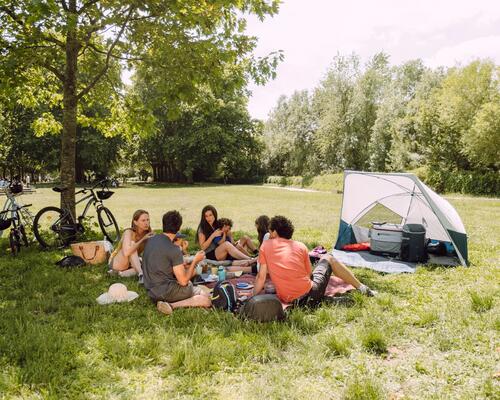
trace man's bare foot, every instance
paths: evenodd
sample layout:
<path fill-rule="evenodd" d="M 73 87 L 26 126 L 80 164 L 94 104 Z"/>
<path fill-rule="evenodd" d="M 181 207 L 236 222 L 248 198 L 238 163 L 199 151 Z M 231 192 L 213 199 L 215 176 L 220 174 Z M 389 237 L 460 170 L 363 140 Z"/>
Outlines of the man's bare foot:
<path fill-rule="evenodd" d="M 158 301 L 157 304 L 157 310 L 163 314 L 168 315 L 172 314 L 173 310 L 169 303 L 168 302 Z"/>

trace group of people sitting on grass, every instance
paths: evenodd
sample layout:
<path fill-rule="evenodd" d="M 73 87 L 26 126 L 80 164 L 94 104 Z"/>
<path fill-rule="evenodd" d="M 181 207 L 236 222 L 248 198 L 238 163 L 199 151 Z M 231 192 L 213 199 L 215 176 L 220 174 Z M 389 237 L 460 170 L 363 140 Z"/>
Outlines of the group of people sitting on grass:
<path fill-rule="evenodd" d="M 205 259 L 217 261 L 230 260 L 244 271 L 257 273 L 252 294 L 256 295 L 262 292 L 268 275 L 276 289 L 276 295 L 284 303 L 313 306 L 322 300 L 332 273 L 365 295 L 372 296 L 376 293 L 358 280 L 345 266 L 330 255 L 324 255 L 313 270 L 310 262 L 308 249 L 303 243 L 293 240 L 294 227 L 291 221 L 283 216 L 268 217 L 264 215 L 257 218 L 255 223 L 258 234 L 258 246 L 247 235 L 235 240 L 231 231 L 232 221 L 226 218 L 218 218 L 217 211 L 213 206 L 207 205 L 202 210 L 201 217 L 196 236 L 196 241 L 201 249 L 188 263 L 184 256 L 187 252 L 187 243 L 180 232 L 182 224 L 182 217 L 178 211 L 169 211 L 162 216 L 162 234 L 156 234 L 151 230 L 148 211 L 138 209 L 133 215 L 131 227 L 126 229 L 119 244 L 109 259 L 110 271 L 124 277 L 137 275 L 160 312 L 169 315 L 175 308 L 188 307 L 211 307 L 210 295 L 198 286 L 193 285 L 192 280 L 196 275 L 196 266 Z"/>

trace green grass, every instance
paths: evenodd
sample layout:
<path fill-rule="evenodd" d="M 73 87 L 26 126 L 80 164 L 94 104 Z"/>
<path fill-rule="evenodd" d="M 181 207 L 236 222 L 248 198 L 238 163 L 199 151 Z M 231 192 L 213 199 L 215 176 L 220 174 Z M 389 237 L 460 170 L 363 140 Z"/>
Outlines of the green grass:
<path fill-rule="evenodd" d="M 499 368 L 500 294 L 499 200 L 454 196 L 451 201 L 461 215 L 469 235 L 471 268 L 419 268 L 414 275 L 382 275 L 366 270 L 353 270 L 357 276 L 381 293 L 377 298 L 354 296 L 353 307 L 325 305 L 316 310 L 297 310 L 283 323 L 263 324 L 241 321 L 226 313 L 203 310 L 177 310 L 170 318 L 159 314 L 135 281 L 109 277 L 103 265 L 63 271 L 54 265 L 64 251 L 42 252 L 33 247 L 14 260 L 7 252 L 7 240 L 0 240 L 0 398 L 101 399 L 162 399 L 167 398 L 286 399 L 498 399 L 500 395 L 499 381 L 493 377 Z M 160 229 L 162 212 L 176 208 L 183 214 L 185 231 L 193 237 L 202 207 L 210 202 L 217 208 L 221 216 L 232 217 L 236 230 L 256 237 L 253 221 L 260 214 L 284 214 L 292 219 L 296 228 L 296 239 L 330 248 L 336 237 L 341 199 L 339 194 L 299 192 L 251 186 L 156 186 L 119 188 L 107 204 L 115 214 L 121 227 L 129 226 L 131 213 L 137 208 L 149 209 L 154 229 Z M 98 306 L 94 299 L 118 279 L 141 296 L 132 303 Z M 48 189 L 41 189 L 24 200 L 34 204 L 34 210 L 57 202 L 57 195 Z"/>

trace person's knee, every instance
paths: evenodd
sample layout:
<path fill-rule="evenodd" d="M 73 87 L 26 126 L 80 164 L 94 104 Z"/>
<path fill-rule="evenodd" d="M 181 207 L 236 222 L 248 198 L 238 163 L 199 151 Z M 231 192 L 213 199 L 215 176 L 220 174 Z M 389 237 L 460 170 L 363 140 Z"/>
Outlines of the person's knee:
<path fill-rule="evenodd" d="M 336 261 L 334 257 L 330 254 L 326 254 L 321 257 L 321 260 L 325 260 L 329 263 L 331 264 L 332 263 L 335 261 Z"/>

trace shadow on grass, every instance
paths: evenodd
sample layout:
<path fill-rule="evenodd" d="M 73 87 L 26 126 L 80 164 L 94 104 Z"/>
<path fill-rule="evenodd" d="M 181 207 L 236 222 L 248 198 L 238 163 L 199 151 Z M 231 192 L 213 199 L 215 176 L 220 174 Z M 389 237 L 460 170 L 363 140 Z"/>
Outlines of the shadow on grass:
<path fill-rule="evenodd" d="M 78 397 L 82 395 L 105 395 L 102 388 L 108 386 L 117 390 L 126 390 L 126 383 L 121 381 L 120 371 L 133 371 L 160 365 L 163 374 L 178 376 L 181 380 L 194 375 L 211 375 L 225 368 L 235 368 L 249 362 L 265 363 L 278 360 L 280 352 L 295 344 L 304 332 L 318 332 L 314 317 L 283 324 L 261 324 L 239 320 L 229 313 L 198 309 L 178 310 L 170 317 L 159 314 L 143 290 L 135 281 L 109 277 L 105 272 L 106 266 L 89 266 L 65 270 L 53 265 L 61 256 L 61 252 L 39 252 L 32 248 L 14 260 L 9 257 L 0 257 L 0 278 L 2 282 L 0 336 L 1 367 L 16 376 L 9 380 L 1 379 L 0 390 L 9 394 L 20 383 L 38 392 L 46 392 L 50 397 Z M 129 289 L 140 293 L 140 298 L 131 303 L 100 306 L 94 300 L 116 280 L 123 281 Z M 87 385 L 97 381 L 99 385 Z"/>

